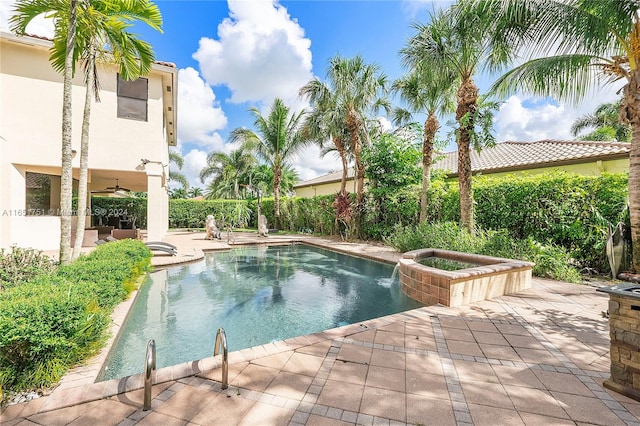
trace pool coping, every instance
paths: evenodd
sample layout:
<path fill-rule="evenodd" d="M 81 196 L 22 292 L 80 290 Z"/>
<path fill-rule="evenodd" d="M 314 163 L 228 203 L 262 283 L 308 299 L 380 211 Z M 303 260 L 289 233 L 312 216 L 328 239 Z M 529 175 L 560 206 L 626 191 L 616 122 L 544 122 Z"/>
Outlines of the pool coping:
<path fill-rule="evenodd" d="M 127 299 L 119 304 L 112 313 L 108 340 L 98 354 L 67 371 L 58 384 L 47 397 L 40 412 L 49 411 L 82 403 L 94 401 L 141 388 L 144 386 L 143 373 L 100 382 L 95 382 L 115 342 L 118 338 L 120 330 L 139 293 L 138 289 L 133 291 Z M 367 243 L 353 243 L 312 236 L 291 235 L 288 239 L 247 241 L 204 249 L 194 249 L 197 255 L 181 261 L 165 256 L 158 257 L 165 262 L 152 264 L 153 268 L 162 269 L 168 267 L 191 263 L 200 259 L 208 252 L 225 251 L 245 246 L 302 243 L 350 255 L 390 264 L 396 264 L 403 254 L 387 246 L 373 246 Z M 320 332 L 257 346 L 229 353 L 229 364 L 255 359 L 261 356 L 270 355 L 342 336 L 338 330 L 347 329 L 356 324 L 350 324 Z M 204 371 L 220 367 L 221 361 L 220 356 L 196 360 L 157 369 L 154 378 L 154 384 L 180 379 Z M 249 353 L 253 351 L 262 355 L 247 359 L 244 354 L 238 359 L 237 353 Z M 357 330 L 362 331 L 359 324 L 402 314 L 398 313 L 357 323 Z M 300 344 L 294 347 L 291 343 L 299 339 L 307 340 L 312 343 Z"/>
<path fill-rule="evenodd" d="M 260 358 L 294 350 L 319 343 L 344 338 L 367 329 L 376 329 L 403 319 L 419 317 L 425 314 L 435 315 L 446 313 L 449 308 L 439 305 L 431 305 L 360 322 L 313 333 L 227 353 L 229 365 L 252 361 Z M 144 381 L 143 372 L 133 375 L 101 382 L 87 383 L 77 386 L 63 388 L 59 387 L 52 393 L 46 397 L 38 408 L 38 413 L 42 413 L 111 397 L 120 394 L 144 388 Z M 156 369 L 152 377 L 154 386 L 158 384 L 175 381 L 222 367 L 222 359 L 219 355 Z"/>

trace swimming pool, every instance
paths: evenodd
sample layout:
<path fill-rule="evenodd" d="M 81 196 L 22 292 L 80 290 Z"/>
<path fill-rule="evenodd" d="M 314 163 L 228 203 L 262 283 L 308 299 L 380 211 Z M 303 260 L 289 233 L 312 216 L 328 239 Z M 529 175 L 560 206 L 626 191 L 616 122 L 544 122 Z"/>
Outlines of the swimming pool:
<path fill-rule="evenodd" d="M 143 369 L 145 348 L 149 338 L 156 341 L 158 368 L 212 356 L 217 327 L 223 327 L 226 332 L 229 350 L 233 351 L 328 329 L 416 308 L 422 305 L 402 293 L 396 280 L 391 278 L 394 266 L 306 245 L 290 245 L 245 247 L 223 252 L 208 253 L 201 262 L 177 266 L 151 273 L 143 285 L 98 379 L 106 380 L 138 373 Z"/>

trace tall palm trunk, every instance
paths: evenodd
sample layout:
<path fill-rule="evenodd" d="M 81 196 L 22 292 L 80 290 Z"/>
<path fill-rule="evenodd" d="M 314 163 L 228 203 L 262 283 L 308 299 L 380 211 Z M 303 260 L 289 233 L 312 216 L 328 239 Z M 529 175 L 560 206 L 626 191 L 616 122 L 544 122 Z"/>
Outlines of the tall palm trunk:
<path fill-rule="evenodd" d="M 344 194 L 346 191 L 346 185 L 348 174 L 348 165 L 347 161 L 346 150 L 342 138 L 338 137 L 333 137 L 333 141 L 336 148 L 339 154 L 341 160 L 342 166 L 342 174 L 340 187 L 339 194 Z"/>
<path fill-rule="evenodd" d="M 239 182 L 237 176 L 236 177 L 234 180 L 234 197 L 237 201 L 239 198 Z"/>
<path fill-rule="evenodd" d="M 433 152 L 435 136 L 440 126 L 434 111 L 430 111 L 424 126 L 423 144 L 422 155 L 422 188 L 420 200 L 421 209 L 420 210 L 420 222 L 424 222 L 426 220 L 427 212 L 427 196 L 430 185 L 431 171 Z"/>
<path fill-rule="evenodd" d="M 477 87 L 472 78 L 466 77 L 462 82 L 457 94 L 457 98 L 458 104 L 456 112 L 456 119 L 458 122 L 459 128 L 457 140 L 458 148 L 458 166 L 461 220 L 461 224 L 473 233 L 474 229 L 473 192 L 472 185 L 471 163 L 470 150 L 471 134 L 474 125 L 472 116 L 476 111 L 479 92 Z"/>
<path fill-rule="evenodd" d="M 346 123 L 350 136 L 355 160 L 356 198 L 354 221 L 354 235 L 357 239 L 360 235 L 361 216 L 363 200 L 364 181 L 365 169 L 361 156 L 362 144 L 359 133 L 360 128 L 357 115 L 351 111 L 347 115 Z"/>
<path fill-rule="evenodd" d="M 275 228 L 278 229 L 280 228 L 280 190 L 282 179 L 282 167 L 278 165 L 274 167 L 273 189 L 274 193 L 274 210 Z"/>
<path fill-rule="evenodd" d="M 59 255 L 61 264 L 69 263 L 71 259 L 71 249 L 70 245 L 71 237 L 71 219 L 73 182 L 72 169 L 72 90 L 73 58 L 75 41 L 76 23 L 76 0 L 71 0 L 69 21 L 66 44 L 65 64 L 63 78 L 62 144 L 61 149 L 61 168 L 60 219 L 60 240 Z"/>
<path fill-rule="evenodd" d="M 632 269 L 636 272 L 640 272 L 640 103 L 637 101 L 636 94 L 640 92 L 640 71 L 636 70 L 632 72 L 627 86 L 625 86 L 622 112 L 625 119 L 629 121 L 632 127 L 632 137 L 630 149 L 630 163 L 628 189 L 629 195 L 629 206 L 632 246 Z"/>
<path fill-rule="evenodd" d="M 81 140 L 80 155 L 80 164 L 78 188 L 77 218 L 75 239 L 74 243 L 73 254 L 74 259 L 80 255 L 83 242 L 87 206 L 88 188 L 88 161 L 89 139 L 90 122 L 92 99 L 94 95 L 95 79 L 95 48 L 92 43 L 89 47 L 87 62 L 86 88 Z"/>

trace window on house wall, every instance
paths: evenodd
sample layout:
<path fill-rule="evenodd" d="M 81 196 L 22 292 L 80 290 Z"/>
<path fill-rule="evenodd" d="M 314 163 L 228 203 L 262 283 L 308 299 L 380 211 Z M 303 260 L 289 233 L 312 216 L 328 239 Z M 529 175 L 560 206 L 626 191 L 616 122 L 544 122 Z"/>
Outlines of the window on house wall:
<path fill-rule="evenodd" d="M 26 215 L 48 215 L 51 208 L 51 176 L 45 174 L 29 172 L 26 172 L 25 178 L 26 186 Z"/>
<path fill-rule="evenodd" d="M 61 177 L 56 175 L 52 175 L 33 172 L 25 172 L 25 181 L 26 199 L 24 215 L 29 216 L 54 216 L 60 214 L 60 203 Z M 78 181 L 74 179 L 72 183 L 73 187 L 74 207 L 77 194 Z"/>
<path fill-rule="evenodd" d="M 117 117 L 122 118 L 143 121 L 147 121 L 148 80 L 145 78 L 139 78 L 133 81 L 128 81 L 121 78 L 118 73 L 117 92 Z"/>

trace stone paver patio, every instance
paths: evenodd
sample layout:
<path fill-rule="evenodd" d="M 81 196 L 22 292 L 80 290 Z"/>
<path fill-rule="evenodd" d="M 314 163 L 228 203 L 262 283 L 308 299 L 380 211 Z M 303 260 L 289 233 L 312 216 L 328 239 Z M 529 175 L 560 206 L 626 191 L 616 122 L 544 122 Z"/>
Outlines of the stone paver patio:
<path fill-rule="evenodd" d="M 0 416 L 1 425 L 130 425 L 134 424 L 167 425 L 343 425 L 352 424 L 375 425 L 417 424 L 450 425 L 640 425 L 640 403 L 602 387 L 602 381 L 609 376 L 609 348 L 608 321 L 600 314 L 607 309 L 608 295 L 596 292 L 594 287 L 535 279 L 531 290 L 457 308 L 438 306 L 426 307 L 310 335 L 230 353 L 229 388 L 222 391 L 219 356 L 157 370 L 151 411 L 142 411 L 141 375 L 94 384 L 78 381 L 78 386 L 62 386 L 50 396 L 7 407 Z M 166 240 L 178 245 L 181 253 L 223 248 L 226 243 L 201 240 L 201 235 L 172 233 Z M 383 247 L 314 239 L 314 243 L 392 261 L 397 254 Z"/>

